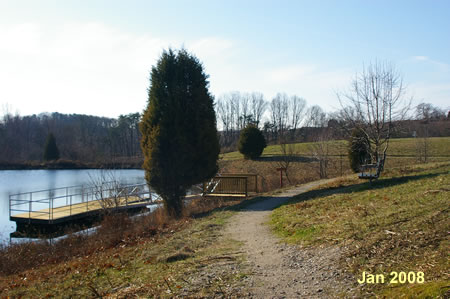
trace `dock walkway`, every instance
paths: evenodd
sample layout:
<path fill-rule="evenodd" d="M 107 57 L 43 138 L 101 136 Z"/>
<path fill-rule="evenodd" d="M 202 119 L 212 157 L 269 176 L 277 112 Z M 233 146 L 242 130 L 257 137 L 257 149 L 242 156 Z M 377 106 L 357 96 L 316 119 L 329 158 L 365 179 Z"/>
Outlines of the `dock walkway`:
<path fill-rule="evenodd" d="M 9 202 L 10 220 L 14 221 L 18 224 L 27 224 L 48 225 L 59 224 L 69 222 L 86 217 L 97 215 L 107 210 L 114 210 L 135 209 L 144 208 L 148 205 L 158 202 L 157 196 L 151 193 L 146 184 L 119 186 L 109 184 L 99 187 L 91 187 L 75 186 L 23 193 L 10 195 Z"/>

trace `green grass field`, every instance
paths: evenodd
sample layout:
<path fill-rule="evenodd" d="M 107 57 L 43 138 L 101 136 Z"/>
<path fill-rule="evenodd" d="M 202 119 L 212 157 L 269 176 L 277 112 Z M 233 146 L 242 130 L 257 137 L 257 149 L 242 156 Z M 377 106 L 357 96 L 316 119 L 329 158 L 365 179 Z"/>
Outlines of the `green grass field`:
<path fill-rule="evenodd" d="M 388 156 L 411 157 L 415 157 L 417 152 L 417 140 L 413 138 L 403 138 L 401 139 L 392 139 L 388 151 Z M 433 138 L 429 138 L 429 153 L 430 157 L 445 157 L 450 158 L 450 137 L 435 137 Z M 339 140 L 337 141 L 331 141 L 331 155 L 347 155 L 347 141 L 343 140 Z M 297 153 L 304 156 L 310 156 L 311 152 L 310 148 L 313 143 L 297 143 L 295 146 Z M 278 155 L 282 154 L 278 145 L 271 145 L 266 147 L 262 156 L 269 156 Z M 233 152 L 222 154 L 221 156 L 223 160 L 232 160 L 243 159 L 243 155 L 236 151 L 237 152 Z"/>
<path fill-rule="evenodd" d="M 334 183 L 309 192 L 296 197 L 287 204 L 280 207 L 274 211 L 271 220 L 272 227 L 285 241 L 306 246 L 340 246 L 345 249 L 341 264 L 359 277 L 363 271 L 389 276 L 391 271 L 404 272 L 424 272 L 425 284 L 376 284 L 363 286 L 362 291 L 364 296 L 374 293 L 387 298 L 396 298 L 401 295 L 410 293 L 412 297 L 437 298 L 449 290 L 449 277 L 450 261 L 449 257 L 450 205 L 450 162 L 443 162 L 388 170 L 380 180 L 371 184 L 359 181 L 353 176 L 343 178 Z"/>

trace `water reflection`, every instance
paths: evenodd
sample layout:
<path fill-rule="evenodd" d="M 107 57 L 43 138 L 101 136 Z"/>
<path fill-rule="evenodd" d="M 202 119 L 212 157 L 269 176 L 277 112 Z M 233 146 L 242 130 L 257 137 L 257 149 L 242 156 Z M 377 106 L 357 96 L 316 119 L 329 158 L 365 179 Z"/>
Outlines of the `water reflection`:
<path fill-rule="evenodd" d="M 52 171 L 54 172 L 48 172 L 48 189 L 50 189 L 48 192 L 48 198 L 52 198 L 55 197 L 55 193 L 54 189 L 56 188 L 56 180 L 57 172 Z M 30 191 L 32 191 L 31 189 Z"/>

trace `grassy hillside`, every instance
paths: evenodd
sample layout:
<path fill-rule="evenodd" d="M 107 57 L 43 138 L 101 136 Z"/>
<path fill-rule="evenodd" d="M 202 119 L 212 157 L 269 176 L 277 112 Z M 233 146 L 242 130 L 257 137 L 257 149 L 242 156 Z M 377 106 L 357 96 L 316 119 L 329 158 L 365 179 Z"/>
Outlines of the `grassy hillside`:
<path fill-rule="evenodd" d="M 415 157 L 416 155 L 417 140 L 413 138 L 403 138 L 401 139 L 392 139 L 390 145 L 388 152 L 388 155 L 392 156 L 409 157 Z M 432 157 L 450 157 L 450 137 L 437 137 L 433 138 L 429 138 L 429 155 Z M 343 140 L 332 141 L 331 154 L 334 155 L 338 155 L 342 154 L 346 155 L 347 151 L 347 141 Z M 296 150 L 299 155 L 310 156 L 311 152 L 310 148 L 313 143 L 296 143 Z M 281 155 L 280 148 L 278 145 L 272 145 L 265 148 L 262 156 L 264 157 L 276 155 Z M 232 152 L 221 155 L 223 160 L 230 160 L 243 159 L 243 156 L 238 152 Z"/>
<path fill-rule="evenodd" d="M 391 298 L 404 294 L 410 294 L 414 297 L 437 297 L 449 291 L 449 278 L 450 260 L 448 254 L 450 243 L 448 232 L 450 231 L 450 162 L 408 167 L 404 167 L 387 171 L 382 179 L 371 184 L 358 181 L 354 176 L 341 179 L 334 183 L 296 197 L 287 204 L 274 211 L 271 221 L 272 228 L 286 241 L 306 246 L 329 246 L 338 245 L 345 249 L 341 263 L 359 278 L 363 271 L 375 274 L 383 274 L 388 278 L 391 271 L 404 272 L 424 272 L 425 284 L 368 284 L 361 288 L 364 295 L 368 295 L 373 293 Z"/>
<path fill-rule="evenodd" d="M 283 160 L 279 146 L 273 145 L 266 148 L 261 158 L 255 161 L 249 160 L 244 160 L 242 155 L 237 152 L 223 154 L 220 163 L 221 172 L 236 173 L 257 173 L 260 181 L 259 185 L 263 191 L 270 191 L 280 187 L 278 167 L 285 167 L 285 165 L 279 162 Z M 284 185 L 295 185 L 319 179 L 319 164 L 317 160 L 311 157 L 311 153 L 310 148 L 314 143 L 295 143 L 299 155 L 296 160 L 290 163 L 288 174 L 289 180 L 284 175 Z M 406 165 L 413 165 L 419 162 L 416 153 L 416 140 L 411 138 L 407 139 L 392 139 L 385 167 L 385 169 L 390 169 L 394 167 L 402 167 Z M 352 173 L 347 155 L 346 141 L 343 140 L 339 141 L 331 141 L 330 151 L 334 156 L 330 156 L 327 168 L 327 177 L 333 177 L 340 176 Z M 443 138 L 429 138 L 429 162 L 437 162 L 450 161 L 450 137 Z M 343 156 L 336 156 L 339 152 Z"/>

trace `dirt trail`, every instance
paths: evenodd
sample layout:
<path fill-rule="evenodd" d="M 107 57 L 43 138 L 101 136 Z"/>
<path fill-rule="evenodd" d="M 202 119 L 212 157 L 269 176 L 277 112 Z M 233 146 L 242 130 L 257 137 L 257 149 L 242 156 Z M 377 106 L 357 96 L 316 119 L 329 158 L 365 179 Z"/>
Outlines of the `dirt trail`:
<path fill-rule="evenodd" d="M 253 204 L 232 217 L 226 231 L 226 235 L 231 238 L 243 242 L 243 250 L 246 254 L 249 262 L 249 269 L 251 273 L 249 284 L 251 296 L 257 298 L 318 298 L 335 297 L 343 293 L 351 293 L 352 277 L 340 270 L 337 264 L 341 250 L 337 247 L 320 248 L 312 250 L 284 244 L 272 233 L 267 225 L 272 210 L 293 196 L 304 192 L 330 180 L 323 180 L 310 183 L 291 189 L 262 201 Z"/>

